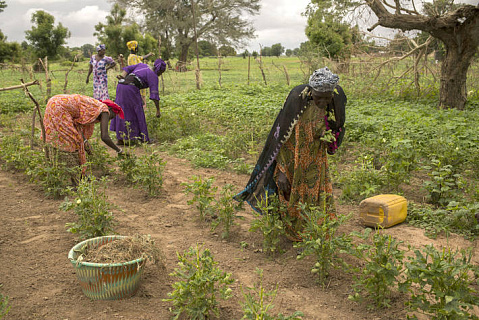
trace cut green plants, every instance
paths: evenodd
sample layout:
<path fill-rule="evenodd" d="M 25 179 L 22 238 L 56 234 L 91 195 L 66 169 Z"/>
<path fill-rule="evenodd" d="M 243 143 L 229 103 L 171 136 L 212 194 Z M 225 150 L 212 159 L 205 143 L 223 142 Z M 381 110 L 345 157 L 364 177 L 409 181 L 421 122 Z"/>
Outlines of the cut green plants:
<path fill-rule="evenodd" d="M 243 302 L 241 303 L 244 315 L 242 319 L 255 320 L 297 320 L 302 319 L 303 313 L 299 311 L 295 311 L 291 316 L 285 316 L 281 313 L 274 315 L 270 314 L 274 307 L 273 303 L 277 297 L 278 289 L 277 284 L 273 291 L 269 291 L 264 288 L 263 281 L 263 270 L 258 268 L 257 267 L 256 272 L 259 278 L 259 281 L 255 282 L 253 287 L 246 287 L 245 290 L 241 286 L 243 297 Z"/>
<path fill-rule="evenodd" d="M 77 222 L 67 223 L 66 225 L 68 232 L 79 235 L 80 239 L 85 239 L 112 234 L 114 225 L 116 224 L 113 213 L 110 211 L 113 205 L 109 203 L 105 193 L 106 183 L 105 178 L 98 180 L 93 176 L 81 179 L 76 192 L 70 191 L 70 196 L 74 198 L 71 200 L 67 197 L 60 207 L 64 211 L 68 211 L 73 210 L 77 217 Z"/>
<path fill-rule="evenodd" d="M 170 275 L 180 279 L 172 285 L 173 291 L 168 294 L 169 298 L 164 300 L 172 303 L 173 307 L 171 310 L 175 315 L 173 319 L 180 319 L 182 315 L 190 319 L 210 319 L 211 315 L 219 316 L 219 303 L 217 298 L 225 300 L 230 299 L 232 292 L 230 285 L 234 283 L 231 273 L 224 272 L 217 267 L 218 263 L 214 261 L 214 259 L 209 249 L 205 249 L 201 246 L 197 245 L 195 248 L 191 247 L 188 251 L 183 254 L 177 253 L 178 263 L 178 267 Z"/>

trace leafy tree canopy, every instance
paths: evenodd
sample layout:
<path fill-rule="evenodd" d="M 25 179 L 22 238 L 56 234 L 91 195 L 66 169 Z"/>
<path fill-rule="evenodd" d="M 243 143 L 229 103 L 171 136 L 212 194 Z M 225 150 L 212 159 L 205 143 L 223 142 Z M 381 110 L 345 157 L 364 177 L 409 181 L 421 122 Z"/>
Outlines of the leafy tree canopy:
<path fill-rule="evenodd" d="M 8 7 L 7 6 L 6 1 L 0 1 L 0 13 L 4 11 L 4 8 Z"/>
<path fill-rule="evenodd" d="M 161 36 L 162 42 L 168 49 L 175 45 L 179 53 L 179 61 L 187 61 L 189 48 L 194 42 L 196 38 L 211 39 L 215 42 L 227 46 L 235 46 L 245 44 L 244 41 L 253 37 L 254 30 L 250 22 L 243 17 L 250 15 L 258 14 L 260 7 L 260 0 L 223 0 L 219 1 L 209 0 L 116 0 L 115 2 L 134 11 L 145 18 L 146 29 L 153 34 Z"/>
<path fill-rule="evenodd" d="M 106 18 L 106 24 L 100 22 L 95 27 L 96 32 L 94 34 L 97 38 L 99 42 L 98 44 L 105 44 L 108 56 L 116 57 L 121 54 L 126 58 L 130 53 L 125 43 L 135 39 L 139 45 L 139 50 L 137 54 L 144 55 L 150 52 L 157 53 L 157 42 L 155 38 L 149 34 L 141 35 L 139 24 L 133 23 L 128 23 L 126 20 L 126 10 L 115 4 Z"/>
<path fill-rule="evenodd" d="M 274 56 L 278 57 L 281 56 L 282 53 L 284 53 L 285 49 L 281 44 L 282 43 L 276 43 L 278 44 L 273 44 L 271 48 L 271 55 Z"/>
<path fill-rule="evenodd" d="M 66 41 L 71 35 L 70 31 L 60 23 L 55 28 L 54 24 L 55 20 L 54 17 L 45 11 L 39 10 L 32 14 L 32 18 L 31 21 L 33 25 L 31 30 L 25 31 L 26 37 L 33 49 L 37 58 L 42 58 L 47 56 L 53 59 L 56 58 Z"/>

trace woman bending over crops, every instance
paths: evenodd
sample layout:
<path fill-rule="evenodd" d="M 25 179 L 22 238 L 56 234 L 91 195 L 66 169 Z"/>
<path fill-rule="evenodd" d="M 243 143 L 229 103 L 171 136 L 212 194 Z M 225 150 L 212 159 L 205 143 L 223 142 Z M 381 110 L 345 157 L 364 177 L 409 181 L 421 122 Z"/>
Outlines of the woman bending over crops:
<path fill-rule="evenodd" d="M 140 63 L 123 68 L 122 74 L 118 76 L 119 82 L 117 86 L 115 102 L 123 107 L 125 116 L 124 120 L 117 117 L 111 121 L 110 130 L 116 131 L 117 144 L 121 145 L 125 144 L 125 139 L 128 143 L 143 142 L 150 142 L 140 89 L 149 88 L 150 98 L 155 103 L 156 109 L 156 118 L 161 116 L 159 105 L 159 99 L 158 78 L 166 69 L 166 63 L 161 59 L 157 59 L 152 69 L 146 64 Z"/>
<path fill-rule="evenodd" d="M 134 40 L 131 41 L 127 42 L 127 47 L 130 51 L 130 54 L 128 55 L 127 62 L 128 66 L 133 65 L 144 62 L 142 61 L 146 59 L 147 59 L 154 54 L 151 52 L 144 56 L 138 55 L 139 45 L 138 47 L 138 42 Z M 143 107 L 146 108 L 146 101 L 147 89 L 141 89 L 140 92 L 142 97 L 143 103 Z"/>
<path fill-rule="evenodd" d="M 286 223 L 286 230 L 290 238 L 295 241 L 301 240 L 300 233 L 303 228 L 303 221 L 299 207 L 300 203 L 326 207 L 326 212 L 335 217 L 335 211 L 332 193 L 332 183 L 330 177 L 327 158 L 327 154 L 333 154 L 341 143 L 344 133 L 344 125 L 346 97 L 342 89 L 338 84 L 340 78 L 326 67 L 315 71 L 311 76 L 308 85 L 301 85 L 292 89 L 287 98 L 273 125 L 261 154 L 245 189 L 234 197 L 238 201 L 246 201 L 257 211 L 261 201 L 267 196 L 277 195 L 281 203 L 288 209 L 281 213 Z"/>
<path fill-rule="evenodd" d="M 123 154 L 123 150 L 115 145 L 109 136 L 108 131 L 108 127 L 109 121 L 117 115 L 122 118 L 123 114 L 122 108 L 110 100 L 105 100 L 101 101 L 87 96 L 76 94 L 66 95 L 57 95 L 50 98 L 47 104 L 44 115 L 45 137 L 46 142 L 59 151 L 63 159 L 71 166 L 78 165 L 82 165 L 86 163 L 86 153 L 92 153 L 88 140 L 93 134 L 95 123 L 100 123 L 101 138 L 104 143 L 111 148 L 116 151 L 119 155 Z M 83 167 L 83 173 L 87 170 Z"/>

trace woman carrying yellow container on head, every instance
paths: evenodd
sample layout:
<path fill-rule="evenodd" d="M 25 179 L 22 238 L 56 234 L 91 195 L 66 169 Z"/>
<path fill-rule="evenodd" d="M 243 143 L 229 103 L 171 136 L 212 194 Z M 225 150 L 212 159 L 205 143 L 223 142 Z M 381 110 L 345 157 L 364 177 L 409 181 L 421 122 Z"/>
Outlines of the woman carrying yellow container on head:
<path fill-rule="evenodd" d="M 154 54 L 151 52 L 144 56 L 139 56 L 138 53 L 138 42 L 134 40 L 127 42 L 127 46 L 130 51 L 130 53 L 127 60 L 128 65 L 134 65 L 140 63 L 142 63 L 144 59 L 147 59 Z M 141 89 L 140 92 L 142 97 L 143 103 L 143 107 L 146 108 L 146 103 L 147 89 Z"/>

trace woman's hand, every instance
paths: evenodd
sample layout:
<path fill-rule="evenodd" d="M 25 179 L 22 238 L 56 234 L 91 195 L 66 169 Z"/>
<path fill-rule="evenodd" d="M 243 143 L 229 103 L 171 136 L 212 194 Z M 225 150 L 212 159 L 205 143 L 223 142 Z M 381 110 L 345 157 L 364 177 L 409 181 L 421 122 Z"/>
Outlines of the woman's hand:
<path fill-rule="evenodd" d="M 92 155 L 92 150 L 91 146 L 88 141 L 88 139 L 87 141 L 85 138 L 84 143 L 85 150 L 88 155 Z"/>
<path fill-rule="evenodd" d="M 161 117 L 161 113 L 160 110 L 157 110 L 156 113 L 156 117 L 159 118 Z"/>
<path fill-rule="evenodd" d="M 279 171 L 277 178 L 276 184 L 277 184 L 279 190 L 282 191 L 285 198 L 288 202 L 291 191 L 291 187 L 290 183 L 287 178 L 287 177 L 283 172 Z"/>

